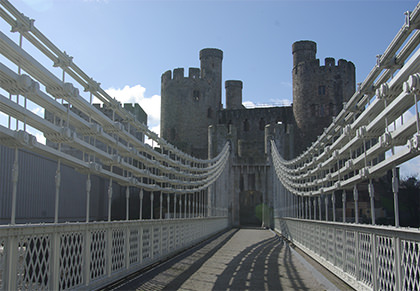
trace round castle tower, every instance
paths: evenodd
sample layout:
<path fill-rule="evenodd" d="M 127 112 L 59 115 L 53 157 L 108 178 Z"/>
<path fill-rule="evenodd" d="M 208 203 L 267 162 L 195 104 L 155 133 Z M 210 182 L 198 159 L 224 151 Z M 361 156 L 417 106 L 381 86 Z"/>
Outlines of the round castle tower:
<path fill-rule="evenodd" d="M 324 128 L 329 126 L 332 120 L 332 117 L 337 115 L 343 106 L 343 102 L 345 102 L 351 97 L 355 90 L 355 67 L 353 63 L 340 59 L 337 66 L 334 58 L 325 58 L 325 66 L 320 66 L 319 59 L 316 59 L 317 46 L 315 42 L 311 41 L 299 41 L 292 44 L 293 64 L 293 112 L 297 126 L 298 136 L 295 143 L 297 154 L 305 149 L 322 133 Z"/>
<path fill-rule="evenodd" d="M 217 123 L 217 113 L 222 107 L 221 99 L 222 77 L 222 66 L 223 52 L 218 49 L 207 48 L 200 51 L 200 57 L 201 69 L 195 68 L 189 68 L 189 75 L 185 77 L 183 68 L 174 69 L 173 74 L 170 70 L 162 74 L 161 83 L 161 137 L 168 141 L 182 150 L 194 156 L 201 158 L 207 158 L 208 134 L 208 126 Z"/>

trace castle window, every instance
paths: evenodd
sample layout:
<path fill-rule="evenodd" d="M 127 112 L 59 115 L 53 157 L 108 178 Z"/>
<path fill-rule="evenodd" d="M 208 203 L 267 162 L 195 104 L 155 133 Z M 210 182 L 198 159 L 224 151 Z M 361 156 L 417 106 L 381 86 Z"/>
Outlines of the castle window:
<path fill-rule="evenodd" d="M 264 130 L 265 126 L 265 122 L 264 118 L 261 118 L 259 122 L 259 128 L 260 130 Z"/>
<path fill-rule="evenodd" d="M 199 101 L 200 97 L 200 91 L 198 90 L 193 90 L 193 100 L 195 101 Z"/>
<path fill-rule="evenodd" d="M 325 105 L 322 104 L 320 107 L 319 117 L 320 115 L 320 117 L 324 117 L 325 115 Z"/>
<path fill-rule="evenodd" d="M 246 118 L 243 123 L 243 129 L 245 132 L 249 131 L 250 127 L 250 126 L 249 122 Z"/>
<path fill-rule="evenodd" d="M 231 128 L 232 122 L 230 119 L 229 122 L 227 124 L 228 133 L 231 133 Z"/>
<path fill-rule="evenodd" d="M 255 175 L 253 172 L 252 174 L 248 174 L 248 190 L 254 190 L 256 189 L 255 184 Z"/>
<path fill-rule="evenodd" d="M 326 91 L 325 87 L 326 86 L 322 85 L 318 87 L 318 94 L 321 95 L 325 95 Z"/>
<path fill-rule="evenodd" d="M 207 111 L 207 116 L 208 118 L 212 118 L 213 113 L 212 115 L 212 109 L 210 106 Z"/>

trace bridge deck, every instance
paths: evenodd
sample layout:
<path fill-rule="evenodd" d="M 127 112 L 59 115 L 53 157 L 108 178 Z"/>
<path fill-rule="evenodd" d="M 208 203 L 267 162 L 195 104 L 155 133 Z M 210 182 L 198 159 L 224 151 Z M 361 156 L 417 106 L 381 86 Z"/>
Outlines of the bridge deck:
<path fill-rule="evenodd" d="M 271 231 L 259 229 L 232 229 L 204 244 L 198 246 L 147 272 L 143 273 L 114 289 L 119 290 L 248 290 L 310 290 L 343 289 L 335 286 L 318 272 L 302 263 L 302 258 Z"/>

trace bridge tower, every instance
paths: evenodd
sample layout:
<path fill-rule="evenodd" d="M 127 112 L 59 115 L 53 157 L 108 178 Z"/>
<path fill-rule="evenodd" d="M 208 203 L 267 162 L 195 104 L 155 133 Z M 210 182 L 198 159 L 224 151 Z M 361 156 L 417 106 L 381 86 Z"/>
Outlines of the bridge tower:
<path fill-rule="evenodd" d="M 162 137 L 182 150 L 194 156 L 201 158 L 207 158 L 208 134 L 208 127 L 213 124 L 217 124 L 217 113 L 222 107 L 221 99 L 222 77 L 222 65 L 223 53 L 220 49 L 207 48 L 200 51 L 200 55 L 201 69 L 197 68 L 189 68 L 189 75 L 184 77 L 184 68 L 178 68 L 173 70 L 173 76 L 171 71 L 168 71 L 163 74 L 161 80 L 161 137 Z"/>
<path fill-rule="evenodd" d="M 320 60 L 316 59 L 317 47 L 316 43 L 312 41 L 299 41 L 292 44 L 293 64 L 293 112 L 297 128 L 297 133 L 295 145 L 295 153 L 298 154 L 308 147 L 323 131 L 332 121 L 332 117 L 337 115 L 342 108 L 343 104 L 351 97 L 355 90 L 355 67 L 353 63 L 340 59 L 336 65 L 334 58 L 325 58 L 325 66 L 320 66 Z"/>

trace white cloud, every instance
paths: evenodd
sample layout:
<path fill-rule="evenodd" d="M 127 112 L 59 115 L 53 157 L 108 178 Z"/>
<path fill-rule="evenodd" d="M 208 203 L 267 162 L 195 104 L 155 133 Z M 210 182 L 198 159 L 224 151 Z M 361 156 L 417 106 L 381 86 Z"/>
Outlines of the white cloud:
<path fill-rule="evenodd" d="M 39 106 L 36 107 L 32 109 L 31 108 L 31 112 L 43 118 L 44 118 L 44 115 L 45 109 Z"/>
<path fill-rule="evenodd" d="M 388 131 L 393 131 L 401 127 L 402 126 L 402 122 L 406 123 L 409 120 L 415 116 L 414 112 L 411 111 L 414 109 L 409 109 L 411 110 L 407 110 L 402 116 L 402 120 L 401 117 L 397 118 L 394 122 L 391 122 L 388 126 Z"/>
<path fill-rule="evenodd" d="M 406 162 L 400 165 L 400 176 L 401 178 L 412 177 L 412 176 L 417 177 L 419 178 L 420 172 L 420 156 L 417 156 L 417 157 Z"/>
<path fill-rule="evenodd" d="M 291 101 L 288 99 L 270 99 L 269 102 L 263 103 L 256 103 L 252 101 L 245 101 L 242 103 L 247 109 L 258 108 L 276 107 L 289 106 L 291 105 Z"/>
<path fill-rule="evenodd" d="M 160 129 L 160 109 L 161 99 L 159 95 L 154 95 L 150 97 L 145 97 L 146 88 L 145 88 L 140 85 L 136 85 L 131 87 L 128 85 L 121 89 L 112 88 L 105 90 L 110 96 L 115 98 L 123 104 L 126 103 L 138 103 L 148 115 L 148 125 L 151 130 L 159 134 L 161 131 L 154 131 Z"/>

